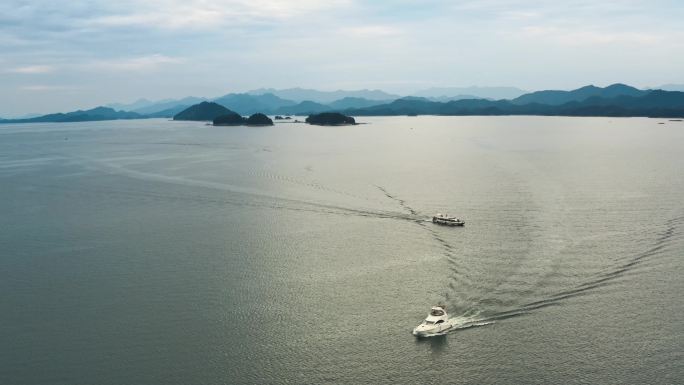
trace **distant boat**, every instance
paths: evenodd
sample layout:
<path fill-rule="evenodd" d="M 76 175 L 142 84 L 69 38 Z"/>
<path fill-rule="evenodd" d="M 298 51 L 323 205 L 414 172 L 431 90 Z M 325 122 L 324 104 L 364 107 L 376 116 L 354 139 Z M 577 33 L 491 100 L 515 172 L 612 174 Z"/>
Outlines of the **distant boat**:
<path fill-rule="evenodd" d="M 465 222 L 455 217 L 451 217 L 446 214 L 436 214 L 436 215 L 432 217 L 432 222 L 436 224 L 448 226 L 464 226 Z"/>

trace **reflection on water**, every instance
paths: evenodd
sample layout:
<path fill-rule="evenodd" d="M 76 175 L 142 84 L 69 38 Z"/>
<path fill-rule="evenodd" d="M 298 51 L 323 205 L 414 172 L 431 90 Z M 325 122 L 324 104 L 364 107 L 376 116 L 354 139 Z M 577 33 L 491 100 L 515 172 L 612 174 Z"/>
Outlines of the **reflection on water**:
<path fill-rule="evenodd" d="M 429 344 L 430 352 L 434 354 L 439 354 L 443 352 L 447 348 L 448 344 L 448 339 L 446 333 L 445 335 L 435 336 L 434 337 L 417 339 L 418 343 L 424 343 Z"/>

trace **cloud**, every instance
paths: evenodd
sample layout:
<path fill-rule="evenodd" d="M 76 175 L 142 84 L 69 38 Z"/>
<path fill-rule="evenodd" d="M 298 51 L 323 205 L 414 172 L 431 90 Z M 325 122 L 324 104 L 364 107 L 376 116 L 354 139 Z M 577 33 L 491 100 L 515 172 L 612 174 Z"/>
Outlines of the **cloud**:
<path fill-rule="evenodd" d="M 401 34 L 402 30 L 398 28 L 392 26 L 382 25 L 361 25 L 363 26 L 349 27 L 341 28 L 340 31 L 342 34 L 353 37 L 369 38 L 370 37 L 380 37 L 395 36 Z"/>
<path fill-rule="evenodd" d="M 120 71 L 146 71 L 155 70 L 164 65 L 181 63 L 185 60 L 183 58 L 171 57 L 159 54 L 153 54 L 151 55 L 128 58 L 101 60 L 96 60 L 82 65 L 83 69 L 90 70 L 101 70 L 117 72 Z"/>
<path fill-rule="evenodd" d="M 138 2 L 124 6 L 132 1 L 118 2 L 123 6 L 121 11 L 116 11 L 90 18 L 84 21 L 84 25 L 88 27 L 103 27 L 107 28 L 132 27 L 166 30 L 190 29 L 195 30 L 210 29 L 229 26 L 233 27 L 281 21 L 304 15 L 309 13 L 343 5 L 349 4 L 349 0 L 331 0 L 327 1 L 309 0 L 288 1 L 282 0 L 220 0 L 216 1 L 190 0 L 183 1 L 173 0 L 154 0 L 142 3 Z"/>
<path fill-rule="evenodd" d="M 419 85 L 451 85 L 476 83 L 480 85 L 512 84 L 526 88 L 563 88 L 617 80 L 634 84 L 681 83 L 684 64 L 684 1 L 668 0 L 392 0 L 114 0 L 63 1 L 45 0 L 1 0 L 0 5 L 0 99 L 2 108 L 13 110 L 32 108 L 37 91 L 62 91 L 69 88 L 59 84 L 83 86 L 83 92 L 73 92 L 73 98 L 52 98 L 47 106 L 88 104 L 145 97 L 164 98 L 195 94 L 206 96 L 261 87 L 384 87 L 396 92 L 410 92 Z"/>
<path fill-rule="evenodd" d="M 53 66 L 45 65 L 30 65 L 26 66 L 16 67 L 8 70 L 7 72 L 19 74 L 43 74 L 53 72 L 55 68 Z"/>
<path fill-rule="evenodd" d="M 37 92 L 60 91 L 69 91 L 81 89 L 78 87 L 73 86 L 51 85 L 25 85 L 19 87 L 18 86 L 19 90 L 33 92 Z"/>
<path fill-rule="evenodd" d="M 582 46 L 623 44 L 646 45 L 658 44 L 665 38 L 654 33 L 623 31 L 580 30 L 573 28 L 562 28 L 550 26 L 527 26 L 522 29 L 522 37 L 527 39 L 532 38 L 538 40 L 546 40 L 558 44 L 569 46 Z"/>
<path fill-rule="evenodd" d="M 94 18 L 84 22 L 88 27 L 141 27 L 145 28 L 170 30 L 190 28 L 191 29 L 203 29 L 215 26 L 228 18 L 225 12 L 209 8 L 202 9 L 186 8 L 182 7 L 174 10 L 167 10 L 160 12 L 131 13 L 125 14 L 110 15 Z"/>

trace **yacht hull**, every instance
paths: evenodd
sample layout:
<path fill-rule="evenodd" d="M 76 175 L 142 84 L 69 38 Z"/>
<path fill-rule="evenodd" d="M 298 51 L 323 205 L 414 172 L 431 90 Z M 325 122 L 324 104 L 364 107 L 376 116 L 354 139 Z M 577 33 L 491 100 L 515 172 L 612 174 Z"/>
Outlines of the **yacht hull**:
<path fill-rule="evenodd" d="M 441 335 L 450 330 L 453 326 L 446 326 L 427 329 L 418 327 L 413 330 L 412 333 L 415 336 L 420 338 L 436 336 L 437 335 Z"/>

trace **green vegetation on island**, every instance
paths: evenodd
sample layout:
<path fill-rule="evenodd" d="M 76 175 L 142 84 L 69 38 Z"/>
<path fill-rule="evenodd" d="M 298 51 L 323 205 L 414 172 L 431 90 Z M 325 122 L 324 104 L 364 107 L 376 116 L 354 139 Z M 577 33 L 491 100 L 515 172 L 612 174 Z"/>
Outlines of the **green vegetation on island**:
<path fill-rule="evenodd" d="M 228 113 L 217 117 L 213 121 L 213 126 L 237 126 L 245 124 L 245 118 L 240 115 L 232 111 Z"/>
<path fill-rule="evenodd" d="M 247 118 L 242 117 L 242 116 L 236 113 L 231 111 L 230 113 L 226 114 L 216 117 L 213 121 L 213 125 L 218 126 L 238 126 L 242 125 L 253 126 L 268 126 L 273 125 L 273 121 L 268 117 L 261 113 L 256 113 Z"/>
<path fill-rule="evenodd" d="M 201 102 L 201 103 L 191 106 L 182 111 L 174 116 L 172 120 L 189 121 L 212 121 L 220 116 L 229 114 L 234 112 L 219 104 L 212 102 Z"/>
<path fill-rule="evenodd" d="M 325 112 L 323 113 L 315 114 L 311 115 L 306 118 L 306 123 L 314 125 L 334 126 L 335 125 L 352 125 L 356 124 L 355 119 L 351 117 L 335 112 Z"/>
<path fill-rule="evenodd" d="M 272 120 L 267 116 L 261 113 L 255 113 L 248 118 L 246 119 L 245 124 L 249 126 L 271 126 L 274 124 Z"/>

